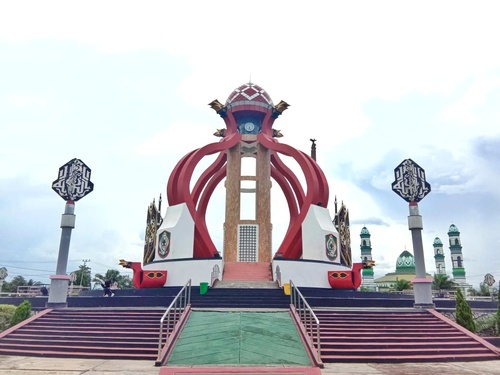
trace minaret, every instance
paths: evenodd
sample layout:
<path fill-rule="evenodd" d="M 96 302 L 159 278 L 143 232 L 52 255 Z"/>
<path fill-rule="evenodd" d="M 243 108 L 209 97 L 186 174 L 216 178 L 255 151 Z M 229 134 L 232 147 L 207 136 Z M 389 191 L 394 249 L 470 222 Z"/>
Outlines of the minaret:
<path fill-rule="evenodd" d="M 452 263 L 452 272 L 454 280 L 457 284 L 462 285 L 466 285 L 466 274 L 465 269 L 463 264 L 462 245 L 461 247 L 460 233 L 457 227 L 452 223 L 448 232 Z"/>
<path fill-rule="evenodd" d="M 443 244 L 439 237 L 435 237 L 433 244 L 434 250 L 434 256 L 436 268 L 436 274 L 446 274 L 445 262 L 445 258 L 443 250 Z"/>
<path fill-rule="evenodd" d="M 360 234 L 361 240 L 361 247 L 360 245 L 361 253 L 361 258 L 363 262 L 370 261 L 372 260 L 372 256 L 371 252 L 372 250 L 371 243 L 370 234 L 367 228 L 363 227 Z M 369 267 L 371 268 L 366 268 L 362 269 L 362 286 L 368 288 L 375 290 L 374 274 L 373 268 Z"/>

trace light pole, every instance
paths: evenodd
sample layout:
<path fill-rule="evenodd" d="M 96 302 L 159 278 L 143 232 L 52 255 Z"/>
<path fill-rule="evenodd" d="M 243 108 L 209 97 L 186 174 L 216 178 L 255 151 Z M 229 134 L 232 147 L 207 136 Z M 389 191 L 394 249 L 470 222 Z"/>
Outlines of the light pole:
<path fill-rule="evenodd" d="M 426 196 L 431 190 L 430 184 L 425 181 L 425 171 L 417 164 L 410 159 L 405 159 L 402 163 L 397 166 L 394 171 L 395 175 L 395 180 L 392 184 L 392 190 L 409 203 L 408 227 L 412 235 L 412 239 L 416 274 L 416 278 L 412 280 L 414 287 L 414 296 L 415 300 L 414 307 L 419 308 L 433 308 L 431 285 L 432 281 L 426 278 L 425 262 L 423 249 L 422 234 L 423 224 L 422 217 L 419 212 L 418 202 Z"/>
<path fill-rule="evenodd" d="M 86 272 L 86 265 L 89 261 L 90 263 L 90 259 L 84 259 L 82 260 L 83 264 L 81 272 L 80 287 L 82 287 L 83 279 L 84 275 Z"/>
<path fill-rule="evenodd" d="M 91 170 L 80 160 L 75 158 L 71 160 L 59 169 L 58 178 L 52 183 L 52 189 L 66 201 L 65 210 L 61 219 L 61 237 L 57 264 L 56 269 L 56 274 L 50 276 L 51 282 L 48 301 L 45 306 L 48 308 L 62 308 L 67 307 L 67 301 L 68 287 L 71 277 L 66 274 L 70 242 L 72 230 L 75 226 L 76 217 L 74 213 L 75 206 L 75 202 L 82 198 L 93 191 L 93 184 L 90 180 Z"/>

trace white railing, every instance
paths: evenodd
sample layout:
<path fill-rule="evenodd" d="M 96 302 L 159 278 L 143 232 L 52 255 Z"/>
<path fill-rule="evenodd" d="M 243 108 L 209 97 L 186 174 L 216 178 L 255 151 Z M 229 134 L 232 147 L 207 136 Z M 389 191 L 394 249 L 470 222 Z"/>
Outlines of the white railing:
<path fill-rule="evenodd" d="M 291 304 L 295 309 L 305 330 L 305 332 L 309 337 L 312 343 L 315 347 L 317 351 L 317 360 L 321 363 L 321 354 L 320 331 L 320 325 L 319 320 L 316 316 L 314 312 L 298 289 L 293 283 L 290 279 L 290 294 Z"/>
<path fill-rule="evenodd" d="M 275 269 L 275 281 L 277 281 L 279 287 L 282 287 L 281 275 L 281 271 L 279 265 L 277 265 Z"/>
<path fill-rule="evenodd" d="M 213 268 L 211 274 L 211 281 L 210 286 L 213 286 L 216 280 L 220 280 L 220 276 L 221 274 L 219 266 L 216 263 Z"/>
<path fill-rule="evenodd" d="M 162 360 L 161 359 L 161 355 L 163 348 L 168 342 L 169 337 L 179 319 L 186 308 L 186 306 L 190 304 L 191 290 L 191 278 L 183 287 L 171 303 L 163 315 L 160 321 L 160 327 L 158 345 L 158 361 Z M 165 321 L 166 319 L 166 328 L 165 335 L 163 334 L 164 330 Z"/>

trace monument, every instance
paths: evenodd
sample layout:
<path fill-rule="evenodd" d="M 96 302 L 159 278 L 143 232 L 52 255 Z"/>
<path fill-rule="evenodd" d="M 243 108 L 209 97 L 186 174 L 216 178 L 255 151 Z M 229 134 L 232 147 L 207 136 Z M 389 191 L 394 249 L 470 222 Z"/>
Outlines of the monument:
<path fill-rule="evenodd" d="M 120 260 L 121 265 L 134 269 L 134 286 L 139 287 L 153 287 L 183 285 L 190 278 L 193 283 L 212 282 L 216 279 L 223 280 L 226 270 L 235 263 L 260 264 L 270 268 L 272 280 L 287 283 L 291 278 L 297 286 L 355 289 L 361 284 L 360 270 L 364 267 L 363 263 L 352 264 L 351 256 L 348 212 L 343 204 L 333 221 L 328 209 L 329 187 L 325 175 L 312 156 L 278 141 L 283 133 L 274 127 L 275 122 L 289 106 L 283 99 L 275 105 L 266 90 L 252 82 L 237 87 L 222 105 L 217 99 L 208 104 L 224 122 L 225 126 L 214 133 L 220 140 L 189 152 L 177 163 L 169 177 L 166 190 L 168 205 L 164 218 L 154 203 L 148 209 L 144 255 L 142 263 Z M 206 218 L 207 207 L 216 187 L 223 182 L 225 188 L 224 249 L 217 249 L 207 227 Z M 274 252 L 272 246 L 271 189 L 273 184 L 281 190 L 288 207 L 289 222 L 283 240 Z M 215 161 L 205 169 L 197 180 L 193 181 L 193 172 L 201 160 L 210 155 L 215 155 Z M 285 162 L 283 156 L 294 159 L 306 179 L 304 186 L 298 177 Z M 252 212 L 246 217 L 242 212 L 242 201 L 249 196 L 254 203 Z M 250 171 L 242 169 L 242 164 L 251 165 Z"/>

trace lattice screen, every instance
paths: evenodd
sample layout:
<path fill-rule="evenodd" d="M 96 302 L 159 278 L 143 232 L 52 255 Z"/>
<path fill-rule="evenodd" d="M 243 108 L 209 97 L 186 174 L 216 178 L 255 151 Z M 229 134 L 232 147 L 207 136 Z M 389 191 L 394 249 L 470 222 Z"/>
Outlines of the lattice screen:
<path fill-rule="evenodd" d="M 238 261 L 243 262 L 258 262 L 258 225 L 250 225 L 246 224 L 244 225 L 238 225 Z"/>

